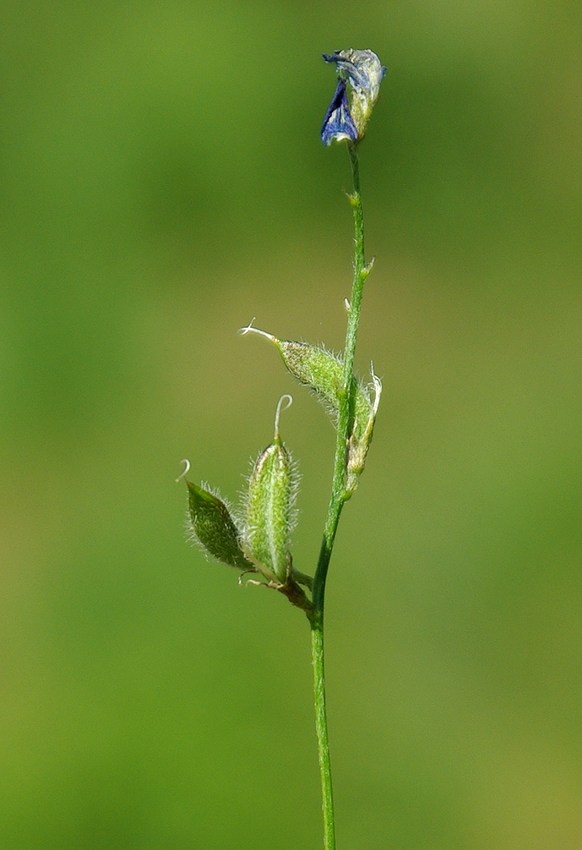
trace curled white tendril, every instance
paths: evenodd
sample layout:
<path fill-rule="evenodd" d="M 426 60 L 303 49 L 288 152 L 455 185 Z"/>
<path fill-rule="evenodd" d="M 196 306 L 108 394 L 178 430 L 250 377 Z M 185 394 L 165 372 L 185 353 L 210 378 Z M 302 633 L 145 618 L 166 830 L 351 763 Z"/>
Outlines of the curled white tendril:
<path fill-rule="evenodd" d="M 374 389 L 373 416 L 375 417 L 377 413 L 380 401 L 382 390 L 382 382 L 380 378 L 375 374 L 373 360 L 370 365 L 371 376 Z"/>
<path fill-rule="evenodd" d="M 263 336 L 271 341 L 275 341 L 276 338 L 272 335 L 268 333 L 253 326 L 253 322 L 256 320 L 254 316 L 250 323 L 245 327 L 239 329 L 239 335 L 243 336 L 249 333 L 255 333 Z"/>
<path fill-rule="evenodd" d="M 185 458 L 179 462 L 184 465 L 184 468 L 180 475 L 175 479 L 176 483 L 186 476 L 189 471 L 191 467 L 190 461 Z"/>
<path fill-rule="evenodd" d="M 279 423 L 280 415 L 281 411 L 289 408 L 293 402 L 293 397 L 289 394 L 285 394 L 280 397 L 277 406 L 275 416 L 275 428 L 274 426 L 275 438 L 278 439 L 279 437 Z"/>
<path fill-rule="evenodd" d="M 256 317 L 253 317 L 247 326 L 245 327 L 240 328 L 238 332 L 239 332 L 240 335 L 245 335 L 250 331 L 254 330 L 253 325 L 254 322 Z"/>

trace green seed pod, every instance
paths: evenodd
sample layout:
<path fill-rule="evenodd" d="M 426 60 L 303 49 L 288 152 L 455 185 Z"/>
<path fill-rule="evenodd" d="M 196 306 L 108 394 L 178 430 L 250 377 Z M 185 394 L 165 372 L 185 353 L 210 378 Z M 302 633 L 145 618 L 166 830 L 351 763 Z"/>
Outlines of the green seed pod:
<path fill-rule="evenodd" d="M 336 416 L 339 406 L 339 400 L 338 395 L 342 385 L 343 373 L 343 365 L 339 357 L 321 347 L 302 342 L 287 340 L 273 340 L 288 371 L 302 384 L 312 389 L 331 415 Z"/>
<path fill-rule="evenodd" d="M 278 403 L 275 420 L 275 432 L 273 442 L 262 451 L 253 464 L 249 479 L 246 500 L 245 526 L 242 543 L 246 556 L 267 579 L 283 586 L 288 583 L 292 573 L 292 559 L 290 551 L 290 532 L 294 523 L 295 513 L 294 508 L 297 486 L 297 475 L 294 463 L 279 435 L 279 416 L 284 402 L 291 403 L 291 396 L 283 395 Z"/>
<path fill-rule="evenodd" d="M 309 387 L 324 406 L 335 423 L 339 408 L 339 397 L 343 383 L 343 362 L 340 356 L 322 347 L 302 342 L 278 339 L 272 335 L 251 326 L 240 331 L 244 334 L 252 332 L 263 336 L 273 343 L 278 350 L 288 371 L 302 384 Z M 355 401 L 353 433 L 358 441 L 365 431 L 373 407 L 367 390 L 360 381 L 354 378 L 354 391 Z"/>
<path fill-rule="evenodd" d="M 200 545 L 204 551 L 219 561 L 245 571 L 254 570 L 254 566 L 246 558 L 239 542 L 240 534 L 227 506 L 220 498 L 208 490 L 187 481 L 188 493 L 188 510 L 189 528 L 192 539 Z"/>
<path fill-rule="evenodd" d="M 368 420 L 357 419 L 349 444 L 346 486 L 346 491 L 350 496 L 357 487 L 359 477 L 363 472 L 368 451 L 372 440 L 375 421 L 380 401 L 382 389 L 382 384 L 380 380 L 373 372 L 372 366 L 372 385 L 374 396 L 373 403 L 369 404 Z"/>

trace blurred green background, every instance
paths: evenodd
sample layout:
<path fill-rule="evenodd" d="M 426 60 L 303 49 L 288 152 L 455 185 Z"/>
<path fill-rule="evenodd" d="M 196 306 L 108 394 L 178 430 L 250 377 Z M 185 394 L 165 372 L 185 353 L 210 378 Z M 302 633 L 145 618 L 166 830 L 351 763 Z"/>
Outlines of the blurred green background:
<path fill-rule="evenodd" d="M 348 158 L 341 146 L 324 150 L 317 134 L 335 82 L 320 53 L 344 47 L 373 48 L 389 69 L 361 156 L 368 253 L 378 259 L 366 293 L 358 357 L 362 374 L 372 358 L 386 388 L 368 468 L 340 528 L 328 591 L 328 679 L 339 845 L 352 850 L 576 850 L 582 846 L 582 587 L 580 330 L 582 69 L 580 8 L 566 0 L 386 3 L 148 2 L 23 4 L 8 0 L 1 7 L 0 263 L 1 621 L 0 846 L 6 850 L 320 848 L 320 802 L 313 726 L 308 628 L 301 615 L 277 595 L 238 586 L 234 571 L 209 562 L 183 541 L 184 488 L 173 483 L 182 457 L 190 457 L 194 474 L 235 498 L 251 457 L 270 440 L 277 397 L 293 390 L 296 404 L 283 417 L 284 436 L 304 475 L 294 554 L 299 569 L 313 571 L 328 494 L 334 434 L 322 410 L 290 379 L 265 341 L 235 335 L 248 320 L 280 336 L 342 345 L 352 246 Z"/>

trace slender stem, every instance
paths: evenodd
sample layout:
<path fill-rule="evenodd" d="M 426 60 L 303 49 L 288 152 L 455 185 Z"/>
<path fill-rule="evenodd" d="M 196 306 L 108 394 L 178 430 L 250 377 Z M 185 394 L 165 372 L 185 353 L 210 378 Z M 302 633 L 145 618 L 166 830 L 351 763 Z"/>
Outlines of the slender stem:
<path fill-rule="evenodd" d="M 346 462 L 353 419 L 354 393 L 353 367 L 364 285 L 368 271 L 365 264 L 364 253 L 364 225 L 360 189 L 359 164 L 356 144 L 348 143 L 348 151 L 352 170 L 353 184 L 353 193 L 349 197 L 353 209 L 355 234 L 354 273 L 351 299 L 348 310 L 348 319 L 343 360 L 344 365 L 343 386 L 340 391 L 337 435 L 331 498 L 328 507 L 322 543 L 313 588 L 313 605 L 315 614 L 323 619 L 326 578 L 338 524 L 343 505 L 350 495 L 345 491 Z"/>
<path fill-rule="evenodd" d="M 315 714 L 322 796 L 323 825 L 324 829 L 324 850 L 335 850 L 336 845 L 335 838 L 334 806 L 333 799 L 331 763 L 330 758 L 326 710 L 323 621 L 312 622 L 311 634 L 312 638 L 312 651 L 314 678 L 314 696 Z"/>
<path fill-rule="evenodd" d="M 356 144 L 347 143 L 353 178 L 353 192 L 350 199 L 354 215 L 355 238 L 354 273 L 351 302 L 348 306 L 348 319 L 343 360 L 343 385 L 340 390 L 336 447 L 333 473 L 332 490 L 325 523 L 323 537 L 313 585 L 312 610 L 310 616 L 314 673 L 314 696 L 323 804 L 324 836 L 324 850 L 335 850 L 335 838 L 331 767 L 326 712 L 324 666 L 324 611 L 326 580 L 337 529 L 343 506 L 350 495 L 346 488 L 346 476 L 349 442 L 354 420 L 355 386 L 353 368 L 364 283 L 368 273 L 364 259 L 364 232 L 363 213 L 360 194 L 359 165 Z"/>

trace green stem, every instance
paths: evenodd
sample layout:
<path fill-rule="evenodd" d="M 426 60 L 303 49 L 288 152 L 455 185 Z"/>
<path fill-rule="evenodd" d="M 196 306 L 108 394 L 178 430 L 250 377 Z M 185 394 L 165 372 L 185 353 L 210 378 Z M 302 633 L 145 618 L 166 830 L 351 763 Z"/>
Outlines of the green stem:
<path fill-rule="evenodd" d="M 313 588 L 313 607 L 316 615 L 323 617 L 326 578 L 338 524 L 343 505 L 349 496 L 345 488 L 348 446 L 353 422 L 354 392 L 353 367 L 364 285 L 368 271 L 365 264 L 364 253 L 364 225 L 360 189 L 359 166 L 357 148 L 356 144 L 348 143 L 348 150 L 352 169 L 353 185 L 353 193 L 349 197 L 353 208 L 355 235 L 354 274 L 351 300 L 348 310 L 348 320 L 343 359 L 344 366 L 343 385 L 339 394 L 339 409 L 332 491 L 327 513 L 322 543 Z"/>
<path fill-rule="evenodd" d="M 314 697 L 323 805 L 324 835 L 324 850 L 335 850 L 335 834 L 331 769 L 326 712 L 324 664 L 324 611 L 326 580 L 336 534 L 343 506 L 350 495 L 346 489 L 346 476 L 349 442 L 354 420 L 354 394 L 355 386 L 353 368 L 364 283 L 368 273 L 364 258 L 364 228 L 360 189 L 358 153 L 356 144 L 348 143 L 348 151 L 352 170 L 353 190 L 350 200 L 354 212 L 355 242 L 354 271 L 351 301 L 348 307 L 348 320 L 343 359 L 343 385 L 340 390 L 337 435 L 331 495 L 326 518 L 322 543 L 313 585 L 312 610 L 310 617 L 312 637 L 312 653 L 314 669 Z"/>
<path fill-rule="evenodd" d="M 316 728 L 318 743 L 318 750 L 322 796 L 322 802 L 324 837 L 324 850 L 335 850 L 335 828 L 331 765 L 329 747 L 326 708 L 324 657 L 324 643 L 323 620 L 311 622 L 313 670 L 314 674 L 314 697 Z"/>

